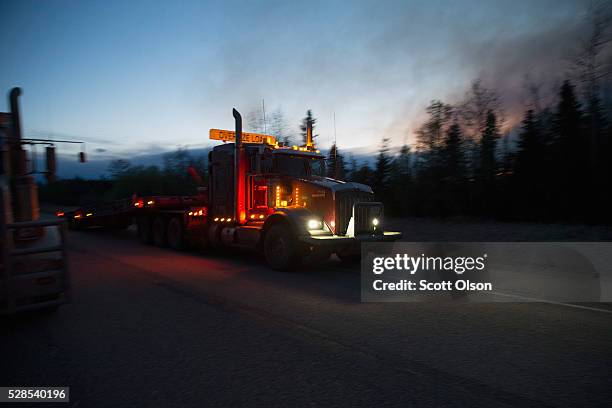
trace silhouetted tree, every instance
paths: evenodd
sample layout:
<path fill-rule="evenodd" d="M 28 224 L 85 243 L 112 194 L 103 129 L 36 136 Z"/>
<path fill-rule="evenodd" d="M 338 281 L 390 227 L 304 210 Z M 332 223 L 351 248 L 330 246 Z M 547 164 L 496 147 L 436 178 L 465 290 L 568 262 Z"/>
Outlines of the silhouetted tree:
<path fill-rule="evenodd" d="M 389 179 L 389 175 L 391 170 L 391 160 L 389 156 L 389 144 L 390 140 L 387 138 L 383 138 L 378 153 L 374 174 L 374 183 L 375 193 L 380 197 L 384 197 L 387 192 Z"/>
<path fill-rule="evenodd" d="M 558 106 L 553 121 L 553 130 L 556 137 L 552 146 L 554 155 L 553 168 L 555 174 L 553 179 L 555 190 L 554 194 L 559 200 L 558 207 L 560 212 L 559 216 L 566 218 L 570 217 L 575 219 L 578 215 L 580 201 L 585 200 L 583 188 L 586 179 L 588 166 L 588 147 L 583 132 L 583 117 L 580 104 L 576 97 L 573 84 L 566 80 L 561 86 Z"/>
<path fill-rule="evenodd" d="M 452 111 L 452 107 L 439 100 L 432 100 L 426 109 L 429 116 L 428 120 L 423 125 L 417 132 L 417 147 L 421 150 L 433 152 L 440 146 L 444 133 L 446 125 L 451 117 Z"/>
<path fill-rule="evenodd" d="M 318 119 L 314 118 L 314 117 L 311 109 L 307 109 L 306 115 L 302 120 L 300 127 L 301 134 L 302 140 L 304 144 L 306 143 L 307 135 L 307 125 L 309 121 L 312 125 L 313 137 L 313 141 L 315 141 L 317 136 L 318 136 L 315 132 L 315 125 Z"/>
<path fill-rule="evenodd" d="M 546 163 L 544 154 L 545 152 L 545 147 L 539 125 L 535 116 L 534 111 L 530 109 L 525 114 L 522 124 L 522 130 L 519 136 L 514 174 L 515 188 L 515 194 L 522 198 L 515 204 L 521 212 L 524 218 L 537 218 L 543 215 L 542 203 L 543 205 L 542 190 L 544 187 L 543 180 Z"/>
<path fill-rule="evenodd" d="M 497 172 L 496 147 L 499 134 L 496 115 L 492 110 L 488 110 L 485 126 L 480 142 L 480 163 L 479 168 L 480 178 L 488 182 L 492 181 L 494 179 Z"/>
<path fill-rule="evenodd" d="M 391 213 L 399 215 L 402 214 L 407 214 L 410 210 L 413 198 L 412 195 L 413 190 L 412 179 L 412 154 L 408 145 L 404 144 L 401 148 L 398 156 L 391 162 L 391 172 L 389 178 L 389 187 L 387 196 L 385 198 L 385 202 L 388 206 Z"/>
<path fill-rule="evenodd" d="M 354 181 L 355 181 L 355 175 L 358 170 L 359 170 L 358 167 L 357 162 L 353 154 L 349 152 L 349 158 L 348 163 L 349 163 L 347 171 L 347 180 Z"/>
<path fill-rule="evenodd" d="M 352 181 L 368 185 L 373 185 L 374 181 L 374 171 L 369 167 L 367 163 L 364 163 L 352 176 Z"/>
<path fill-rule="evenodd" d="M 516 157 L 516 175 L 522 178 L 528 178 L 536 173 L 540 167 L 542 163 L 544 151 L 544 145 L 540 134 L 538 125 L 533 110 L 528 110 L 525 114 L 522 124 L 522 131 L 519 136 L 518 143 L 518 149 Z"/>
<path fill-rule="evenodd" d="M 443 152 L 443 159 L 442 164 L 444 168 L 444 177 L 453 181 L 463 180 L 465 176 L 465 158 L 463 148 L 463 142 L 461 129 L 458 123 L 455 121 L 449 128 L 444 141 Z"/>
<path fill-rule="evenodd" d="M 339 149 L 337 147 L 335 142 L 330 149 L 326 162 L 327 176 L 334 179 L 345 180 L 347 171 L 345 165 L 343 155 L 339 153 Z"/>
<path fill-rule="evenodd" d="M 463 101 L 458 108 L 458 112 L 463 121 L 463 125 L 467 132 L 469 137 L 476 139 L 482 135 L 486 128 L 489 112 L 495 113 L 496 118 L 501 115 L 500 100 L 497 92 L 484 86 L 481 79 L 475 79 L 472 83 L 470 88 Z"/>

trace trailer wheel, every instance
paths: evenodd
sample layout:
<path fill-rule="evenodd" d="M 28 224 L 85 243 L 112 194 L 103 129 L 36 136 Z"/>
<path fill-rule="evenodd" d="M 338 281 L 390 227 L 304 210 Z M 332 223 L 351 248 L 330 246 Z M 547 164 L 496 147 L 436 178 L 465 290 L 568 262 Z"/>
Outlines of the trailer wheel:
<path fill-rule="evenodd" d="M 167 235 L 166 222 L 163 217 L 156 217 L 153 223 L 152 229 L 153 241 L 154 244 L 159 247 L 165 247 L 167 244 Z"/>
<path fill-rule="evenodd" d="M 287 225 L 277 224 L 271 227 L 267 232 L 264 239 L 264 253 L 266 261 L 271 268 L 284 271 L 291 270 L 297 266 L 299 260 L 296 241 L 291 231 Z"/>
<path fill-rule="evenodd" d="M 183 238 L 183 226 L 181 220 L 177 217 L 173 217 L 168 221 L 167 234 L 167 240 L 168 244 L 172 249 L 179 250 L 183 248 L 184 241 Z"/>
<path fill-rule="evenodd" d="M 151 222 L 150 218 L 146 216 L 140 216 L 137 221 L 138 235 L 141 242 L 145 244 L 150 244 L 153 239 L 152 237 Z"/>

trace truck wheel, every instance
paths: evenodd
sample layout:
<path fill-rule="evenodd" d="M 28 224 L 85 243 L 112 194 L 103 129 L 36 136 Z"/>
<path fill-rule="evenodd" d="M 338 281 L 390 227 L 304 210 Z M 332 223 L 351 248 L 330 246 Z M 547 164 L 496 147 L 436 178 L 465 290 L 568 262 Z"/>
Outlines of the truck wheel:
<path fill-rule="evenodd" d="M 298 263 L 297 245 L 294 237 L 288 226 L 282 224 L 278 224 L 272 226 L 265 236 L 264 241 L 264 253 L 266 261 L 270 267 L 276 270 L 290 270 L 296 267 Z"/>
<path fill-rule="evenodd" d="M 168 223 L 167 232 L 167 240 L 168 244 L 172 249 L 179 250 L 183 248 L 183 228 L 181 220 L 177 217 L 172 217 Z"/>
<path fill-rule="evenodd" d="M 145 244 L 150 244 L 152 241 L 151 220 L 146 216 L 140 216 L 137 223 L 138 231 L 138 235 L 141 242 Z"/>
<path fill-rule="evenodd" d="M 167 244 L 166 226 L 166 222 L 163 217 L 158 217 L 154 220 L 152 229 L 153 241 L 156 246 L 161 247 L 165 247 Z"/>

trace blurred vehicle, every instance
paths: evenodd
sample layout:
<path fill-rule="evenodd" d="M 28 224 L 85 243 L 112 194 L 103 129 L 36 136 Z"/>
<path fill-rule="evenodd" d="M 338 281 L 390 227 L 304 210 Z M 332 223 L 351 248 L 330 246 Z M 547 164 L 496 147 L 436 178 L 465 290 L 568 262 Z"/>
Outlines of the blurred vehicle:
<path fill-rule="evenodd" d="M 11 113 L 0 113 L 0 313 L 4 314 L 37 309 L 53 310 L 70 300 L 70 286 L 65 247 L 65 222 L 61 219 L 41 220 L 35 175 L 37 173 L 32 152 L 25 149 L 27 145 L 45 145 L 46 169 L 43 173 L 51 181 L 55 175 L 55 146 L 53 142 L 40 139 L 26 139 L 22 137 L 21 124 L 18 99 L 22 91 L 18 88 L 12 88 L 9 97 Z"/>

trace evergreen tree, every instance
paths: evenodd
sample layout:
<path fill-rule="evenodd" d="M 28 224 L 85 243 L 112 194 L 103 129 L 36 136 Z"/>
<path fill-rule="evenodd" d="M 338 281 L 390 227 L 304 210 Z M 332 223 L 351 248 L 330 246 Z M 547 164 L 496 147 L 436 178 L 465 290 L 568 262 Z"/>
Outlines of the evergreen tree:
<path fill-rule="evenodd" d="M 566 219 L 584 218 L 584 214 L 581 208 L 585 200 L 585 184 L 588 180 L 588 145 L 583 133 L 583 118 L 580 104 L 575 95 L 574 87 L 569 81 L 565 81 L 560 90 L 560 98 L 553 122 L 553 130 L 556 136 L 552 147 L 553 159 L 551 176 L 553 194 L 556 198 L 555 204 L 559 211 L 557 216 Z"/>
<path fill-rule="evenodd" d="M 390 140 L 387 138 L 383 138 L 381 144 L 377 158 L 374 175 L 374 182 L 375 192 L 380 197 L 385 196 L 388 188 L 389 175 L 391 170 L 391 160 L 389 156 L 389 144 Z"/>
<path fill-rule="evenodd" d="M 544 196 L 542 192 L 545 187 L 544 182 L 544 172 L 546 167 L 545 156 L 545 148 L 543 139 L 538 122 L 533 110 L 529 109 L 525 114 L 522 124 L 522 130 L 519 135 L 518 144 L 518 150 L 516 154 L 516 161 L 513 180 L 514 192 L 513 201 L 516 201 L 514 205 L 514 210 L 520 212 L 523 218 L 532 219 L 539 219 L 546 214 Z M 515 200 L 517 196 L 521 200 Z"/>
<path fill-rule="evenodd" d="M 503 146 L 502 159 L 503 161 L 502 166 L 504 175 L 508 175 L 512 174 L 514 167 L 514 153 L 511 148 L 510 143 L 510 138 L 507 134 L 503 139 Z"/>
<path fill-rule="evenodd" d="M 411 203 L 412 181 L 411 151 L 409 146 L 405 144 L 401 147 L 399 155 L 395 158 L 391 164 L 391 172 L 389 178 L 389 188 L 385 204 L 389 208 L 390 212 L 399 215 L 404 215 L 409 212 Z"/>
<path fill-rule="evenodd" d="M 465 158 L 463 148 L 463 141 L 461 129 L 458 123 L 456 121 L 449 127 L 444 144 L 443 157 L 444 175 L 447 179 L 454 180 L 462 180 L 465 176 Z"/>
<path fill-rule="evenodd" d="M 359 169 L 358 168 L 357 162 L 353 154 L 351 152 L 349 155 L 349 166 L 347 170 L 347 180 L 354 181 L 355 181 L 355 175 Z"/>
<path fill-rule="evenodd" d="M 315 129 L 315 126 L 317 119 L 315 118 L 314 117 L 311 109 L 307 109 L 306 115 L 302 120 L 302 122 L 300 126 L 300 130 L 303 143 L 306 144 L 307 138 L 307 124 L 310 122 L 312 125 L 313 138 L 313 142 L 315 142 L 316 138 L 318 135 L 314 133 Z"/>
<path fill-rule="evenodd" d="M 544 147 L 537 122 L 533 110 L 528 110 L 525 115 L 523 122 L 522 131 L 519 136 L 518 145 L 518 149 L 516 161 L 516 170 L 517 176 L 524 178 L 528 178 L 535 175 L 543 160 Z"/>
<path fill-rule="evenodd" d="M 340 180 L 345 180 L 347 171 L 345 165 L 343 156 L 339 153 L 339 149 L 337 147 L 335 142 L 330 149 L 328 156 L 326 165 L 327 173 L 328 177 Z"/>
<path fill-rule="evenodd" d="M 481 179 L 489 182 L 494 179 L 497 171 L 496 149 L 499 133 L 496 115 L 491 109 L 487 113 L 485 127 L 483 131 L 480 143 L 480 167 L 479 167 Z"/>
<path fill-rule="evenodd" d="M 373 170 L 369 167 L 367 163 L 365 163 L 356 171 L 355 171 L 352 177 L 352 181 L 363 184 L 370 185 L 374 184 L 374 174 Z"/>
<path fill-rule="evenodd" d="M 562 85 L 560 91 L 560 98 L 553 122 L 554 130 L 557 136 L 556 142 L 561 148 L 561 153 L 564 159 L 568 159 L 572 157 L 574 153 L 574 149 L 581 144 L 582 134 L 582 114 L 580 104 L 575 95 L 574 87 L 567 79 Z"/>
<path fill-rule="evenodd" d="M 397 173 L 403 180 L 407 181 L 411 179 L 412 175 L 412 154 L 409 145 L 405 144 L 401 147 L 399 155 L 395 161 L 396 163 L 395 169 Z"/>

